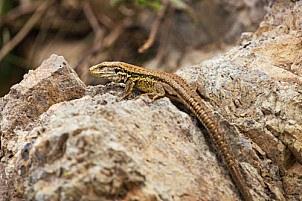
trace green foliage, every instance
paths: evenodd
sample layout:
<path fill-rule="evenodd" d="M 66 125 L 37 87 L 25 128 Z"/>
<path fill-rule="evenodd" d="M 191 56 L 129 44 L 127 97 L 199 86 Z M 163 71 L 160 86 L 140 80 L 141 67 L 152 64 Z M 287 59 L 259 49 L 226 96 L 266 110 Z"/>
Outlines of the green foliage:
<path fill-rule="evenodd" d="M 117 6 L 125 4 L 137 4 L 141 5 L 145 8 L 151 8 L 157 11 L 161 10 L 163 5 L 162 6 L 163 2 L 162 0 L 110 0 L 111 5 L 113 6 Z M 185 11 L 192 19 L 196 24 L 198 21 L 192 8 L 183 0 L 170 0 L 170 4 L 176 8 L 176 9 Z M 193 0 L 196 1 L 200 1 L 198 0 Z"/>
<path fill-rule="evenodd" d="M 141 5 L 146 8 L 151 8 L 157 10 L 157 11 L 161 9 L 162 7 L 162 1 L 158 0 L 110 0 L 111 5 L 114 6 L 118 6 L 124 4 L 137 4 Z"/>
<path fill-rule="evenodd" d="M 2 16 L 12 9 L 14 7 L 18 5 L 18 2 L 14 0 L 0 0 L 0 16 Z"/>
<path fill-rule="evenodd" d="M 197 24 L 198 19 L 197 18 L 195 14 L 193 9 L 186 3 L 182 0 L 170 0 L 170 3 L 177 9 L 185 11 L 192 19 L 195 24 Z"/>

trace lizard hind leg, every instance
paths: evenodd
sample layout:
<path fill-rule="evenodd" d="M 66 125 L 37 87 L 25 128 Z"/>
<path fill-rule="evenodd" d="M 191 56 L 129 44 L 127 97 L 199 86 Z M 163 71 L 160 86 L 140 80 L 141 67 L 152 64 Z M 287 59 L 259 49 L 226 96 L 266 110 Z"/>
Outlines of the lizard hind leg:
<path fill-rule="evenodd" d="M 210 98 L 210 97 L 206 95 L 206 93 L 204 89 L 200 84 L 195 81 L 191 81 L 193 82 L 190 82 L 190 86 L 193 90 L 197 92 L 197 93 L 202 99 L 206 100 L 210 100 L 214 102 L 217 106 L 220 106 L 219 102 L 218 104 L 217 101 L 212 98 Z"/>
<path fill-rule="evenodd" d="M 167 97 L 171 100 L 174 101 L 184 104 L 185 104 L 185 102 L 179 95 L 170 85 L 166 84 L 163 85 L 166 92 L 165 95 Z"/>

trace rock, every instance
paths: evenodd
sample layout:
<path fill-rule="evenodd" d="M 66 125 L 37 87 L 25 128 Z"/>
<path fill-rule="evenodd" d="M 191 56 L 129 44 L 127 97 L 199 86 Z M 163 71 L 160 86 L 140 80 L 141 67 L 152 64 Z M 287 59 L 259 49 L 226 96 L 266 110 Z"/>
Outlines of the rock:
<path fill-rule="evenodd" d="M 86 87 L 84 83 L 79 79 L 77 75 L 64 59 L 53 54 L 48 60 L 44 61 L 40 67 L 34 71 L 30 71 L 19 84 L 14 85 L 6 96 L 0 99 L 1 139 L 1 153 L 0 151 L 1 163 L 0 171 L 1 177 L 1 195 L 8 194 L 8 198 L 12 194 L 18 195 L 19 193 L 23 196 L 22 190 L 19 192 L 13 192 L 17 189 L 23 189 L 23 175 L 16 176 L 18 170 L 24 173 L 24 165 L 28 163 L 28 158 L 19 159 L 15 158 L 16 154 L 22 152 L 28 152 L 32 142 L 27 139 L 28 135 L 28 131 L 32 130 L 31 124 L 37 120 L 43 112 L 47 111 L 50 106 L 57 103 L 82 97 L 85 93 Z M 19 161 L 21 165 L 19 170 L 15 169 Z M 22 180 L 17 187 L 18 179 Z"/>
<path fill-rule="evenodd" d="M 218 153 L 202 126 L 184 106 L 178 104 L 174 105 L 166 97 L 152 102 L 148 97 L 134 98 L 138 92 L 134 93 L 129 100 L 117 101 L 123 92 L 123 84 L 109 84 L 105 86 L 86 87 L 69 67 L 63 58 L 54 55 L 39 68 L 28 74 L 20 84 L 13 87 L 8 95 L 0 99 L 1 123 L 1 143 L 0 188 L 1 192 L 0 200 L 114 200 L 240 200 L 240 195 Z M 301 25 L 301 18 L 296 17 L 291 24 L 288 15 L 301 16 L 301 2 L 276 2 L 271 6 L 265 20 L 255 33 L 244 34 L 241 45 L 232 49 L 228 52 L 200 65 L 184 69 L 177 73 L 189 81 L 196 80 L 202 88 L 202 92 L 217 102 L 209 100 L 207 105 L 213 108 L 239 163 L 254 200 L 301 200 L 302 157 L 301 150 L 302 134 L 301 43 L 299 43 L 300 32 L 296 25 Z"/>
<path fill-rule="evenodd" d="M 251 139 L 256 158 L 250 158 L 251 153 L 243 156 L 247 162 L 255 167 L 261 175 L 265 184 L 273 195 L 271 199 L 284 200 L 302 200 L 301 174 L 302 154 L 302 95 L 301 58 L 302 52 L 301 31 L 297 30 L 295 24 L 301 24 L 301 19 L 289 22 L 290 16 L 301 16 L 301 10 L 302 2 L 288 3 L 275 3 L 266 17 L 267 19 L 261 25 L 257 32 L 253 34 L 244 34 L 241 46 L 235 47 L 225 54 L 204 62 L 200 65 L 185 69 L 178 73 L 191 81 L 198 81 L 206 94 L 220 104 L 219 107 L 213 104 L 216 109 L 228 122 L 232 122 L 244 136 L 248 136 Z M 235 148 L 235 152 L 241 149 Z M 255 144 L 259 146 L 256 150 Z"/>
<path fill-rule="evenodd" d="M 33 123 L 31 132 L 21 130 L 18 136 L 27 136 L 22 144 L 19 139 L 15 156 L 8 160 L 4 171 L 14 174 L 14 182 L 10 185 L 28 200 L 97 200 L 101 199 L 106 200 L 122 199 L 127 200 L 146 200 L 163 199 L 190 200 L 206 198 L 210 200 L 227 198 L 231 200 L 239 199 L 228 173 L 215 159 L 215 154 L 209 151 L 201 132 L 188 115 L 180 111 L 166 98 L 153 102 L 147 96 L 141 99 L 117 102 L 117 95 L 121 95 L 121 89 L 114 86 L 115 91 L 111 91 L 110 87 L 88 87 L 87 96 L 79 99 L 54 104 Z M 225 194 L 225 189 L 230 193 Z"/>
<path fill-rule="evenodd" d="M 117 98 L 122 95 L 122 88 L 115 84 L 110 84 L 106 86 L 91 87 L 87 88 L 83 84 L 83 90 L 87 89 L 85 97 L 72 100 L 54 103 L 36 118 L 23 124 L 12 138 L 3 138 L 3 151 L 5 155 L 1 160 L 1 199 L 24 198 L 28 200 L 60 200 L 81 199 L 96 200 L 100 199 L 109 200 L 115 199 L 136 200 L 172 199 L 183 200 L 227 198 L 231 200 L 239 199 L 238 195 L 226 169 L 220 166 L 216 159 L 215 154 L 210 151 L 200 130 L 188 115 L 180 111 L 166 98 L 152 102 L 147 96 L 141 99 L 117 102 Z M 42 68 L 61 65 L 62 58 L 53 55 Z M 74 81 L 66 82 L 66 88 L 72 87 L 78 78 L 74 76 Z M 33 79 L 41 67 L 34 72 L 29 74 L 25 79 Z M 8 102 L 15 100 L 9 95 L 4 98 Z M 51 79 L 58 79 L 62 74 L 56 73 Z M 40 83 L 46 76 L 41 76 L 35 82 Z M 32 90 L 34 94 L 41 90 L 37 87 Z M 28 96 L 26 92 L 19 96 Z M 37 106 L 44 101 L 37 102 Z M 69 73 L 64 75 L 69 78 Z M 5 131 L 5 126 L 1 131 Z"/>
<path fill-rule="evenodd" d="M 103 95 L 97 95 L 93 97 L 87 96 L 77 100 L 61 103 L 54 105 L 45 113 L 41 117 L 40 127 L 36 127 L 29 135 L 34 137 L 46 124 L 47 127 L 39 139 L 35 142 L 30 152 L 31 167 L 29 173 L 27 200 L 54 200 L 58 199 L 67 200 L 73 199 L 104 200 L 150 200 L 159 199 L 193 200 L 205 198 L 210 201 L 216 198 L 222 199 L 226 197 L 230 200 L 236 200 L 238 195 L 232 191 L 233 185 L 226 170 L 220 167 L 215 159 L 215 155 L 209 151 L 208 147 L 204 145 L 204 139 L 198 127 L 193 124 L 191 118 L 186 114 L 180 111 L 166 98 L 153 102 L 148 98 L 117 102 L 117 96 L 107 93 Z M 224 188 L 233 193 L 225 194 Z M 207 189 L 212 189 L 211 194 Z M 222 180 L 220 175 L 226 179 Z M 56 182 L 52 182 L 55 177 Z"/>
<path fill-rule="evenodd" d="M 79 98 L 85 94 L 85 84 L 80 80 L 76 74 L 63 58 L 58 56 L 52 55 L 48 60 L 44 61 L 38 69 L 34 71 L 29 71 L 29 73 L 25 75 L 23 80 L 20 83 L 13 86 L 10 91 L 0 102 L 1 122 L 2 138 L 9 140 L 14 136 L 14 130 L 23 129 L 30 123 L 34 121 L 53 104 L 60 102 Z M 2 139 L 2 143 L 7 140 Z"/>

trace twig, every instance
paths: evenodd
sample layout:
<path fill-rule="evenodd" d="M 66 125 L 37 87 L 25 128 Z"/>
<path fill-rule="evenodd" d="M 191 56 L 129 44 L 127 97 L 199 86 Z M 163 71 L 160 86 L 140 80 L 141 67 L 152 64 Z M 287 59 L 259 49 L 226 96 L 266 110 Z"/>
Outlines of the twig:
<path fill-rule="evenodd" d="M 103 43 L 104 37 L 104 32 L 101 28 L 95 15 L 89 3 L 90 2 L 85 1 L 83 4 L 83 10 L 85 14 L 87 19 L 90 24 L 96 35 L 95 37 L 94 44 L 86 53 L 78 62 L 75 66 L 74 69 L 76 72 L 80 66 L 84 61 L 86 58 L 95 53 L 101 48 Z"/>
<path fill-rule="evenodd" d="M 112 28 L 114 25 L 114 24 L 113 20 L 103 13 L 97 13 L 97 18 L 99 22 L 108 28 Z"/>
<path fill-rule="evenodd" d="M 84 14 L 85 14 L 88 21 L 93 29 L 96 34 L 100 28 L 99 23 L 98 25 L 98 21 L 93 11 L 89 2 L 88 1 L 84 1 L 86 2 L 83 2 L 83 8 Z"/>
<path fill-rule="evenodd" d="M 36 2 L 32 2 L 24 4 L 21 5 L 15 8 L 8 13 L 4 16 L 0 18 L 0 27 L 4 26 L 4 25 L 14 21 L 21 17 L 30 13 L 32 13 L 37 10 L 37 8 L 43 3 L 40 1 Z"/>
<path fill-rule="evenodd" d="M 104 35 L 104 32 L 101 28 L 97 33 L 95 38 L 95 42 L 94 44 L 86 53 L 78 62 L 75 66 L 74 69 L 77 72 L 78 69 L 85 60 L 86 58 L 95 53 L 102 47 Z"/>
<path fill-rule="evenodd" d="M 163 35 L 161 36 L 159 48 L 156 59 L 157 61 L 157 66 L 160 66 L 162 62 L 164 54 L 167 41 L 168 40 L 169 32 L 171 28 L 172 21 L 175 9 L 175 7 L 174 6 L 170 6 L 169 10 L 168 17 L 165 21 L 165 26 L 164 24 L 165 29 Z"/>
<path fill-rule="evenodd" d="M 33 27 L 40 19 L 41 17 L 45 12 L 51 5 L 54 1 L 55 0 L 48 0 L 42 4 L 31 17 L 16 35 L 12 40 L 8 41 L 0 51 L 0 61 L 13 49 L 20 43 Z"/>
<path fill-rule="evenodd" d="M 144 44 L 144 45 L 139 48 L 138 52 L 141 53 L 145 52 L 148 48 L 149 49 L 154 42 L 156 34 L 158 33 L 158 28 L 159 30 L 160 23 L 163 17 L 168 6 L 170 1 L 169 0 L 165 0 L 163 3 L 163 6 L 161 10 L 158 14 L 156 19 L 152 26 L 152 28 L 148 39 Z"/>
<path fill-rule="evenodd" d="M 122 33 L 123 35 L 123 29 L 126 27 L 124 23 L 123 22 L 118 24 L 113 28 L 112 27 L 112 31 L 108 34 L 106 36 L 104 40 L 104 48 L 107 48 L 112 46 L 117 40 L 120 36 Z"/>

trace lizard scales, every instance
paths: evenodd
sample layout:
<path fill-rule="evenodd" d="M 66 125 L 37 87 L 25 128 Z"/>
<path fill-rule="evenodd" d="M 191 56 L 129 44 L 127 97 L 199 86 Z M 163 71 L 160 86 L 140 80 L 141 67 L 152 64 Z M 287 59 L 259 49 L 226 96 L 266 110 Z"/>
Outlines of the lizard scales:
<path fill-rule="evenodd" d="M 243 177 L 240 171 L 238 163 L 226 139 L 219 123 L 215 118 L 213 111 L 207 107 L 204 100 L 192 88 L 183 78 L 177 75 L 136 66 L 121 62 L 103 62 L 94 66 L 89 69 L 90 73 L 94 76 L 104 78 L 114 82 L 126 84 L 125 91 L 125 95 L 121 98 L 128 98 L 134 88 L 144 92 L 148 95 L 154 99 L 166 96 L 183 104 L 193 112 L 208 131 L 215 145 L 221 153 L 231 174 L 232 177 L 240 191 L 246 201 L 251 201 L 253 200 Z"/>

